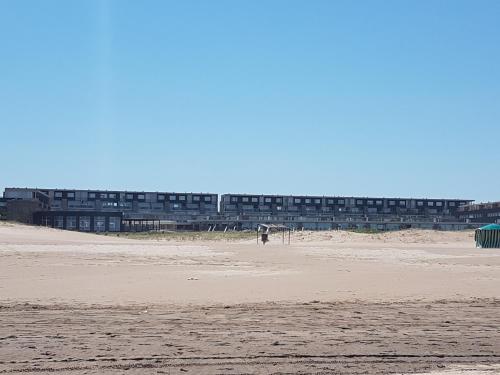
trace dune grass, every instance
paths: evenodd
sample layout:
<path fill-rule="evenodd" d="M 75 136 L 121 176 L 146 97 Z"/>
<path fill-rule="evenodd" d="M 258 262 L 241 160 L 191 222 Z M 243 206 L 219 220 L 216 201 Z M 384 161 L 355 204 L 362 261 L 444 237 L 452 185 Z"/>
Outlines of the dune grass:
<path fill-rule="evenodd" d="M 226 232 L 190 231 L 167 231 L 163 232 L 131 232 L 109 233 L 103 234 L 109 236 L 114 236 L 122 238 L 149 240 L 194 241 L 236 241 L 253 239 L 256 235 L 254 231 L 232 231 Z"/>

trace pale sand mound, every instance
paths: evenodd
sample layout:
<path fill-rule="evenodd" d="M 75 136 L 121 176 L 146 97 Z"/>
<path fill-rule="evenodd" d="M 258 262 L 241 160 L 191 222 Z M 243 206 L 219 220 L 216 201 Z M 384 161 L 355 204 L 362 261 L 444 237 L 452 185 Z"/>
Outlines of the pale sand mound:
<path fill-rule="evenodd" d="M 474 237 L 474 231 L 470 230 L 464 231 L 441 231 L 413 229 L 394 231 L 375 233 L 361 233 L 349 231 L 297 231 L 292 233 L 292 240 L 297 241 L 305 241 L 309 242 L 318 241 L 349 242 L 385 242 L 408 243 L 444 243 L 466 241 L 471 241 Z M 279 237 L 279 233 L 273 236 Z"/>
<path fill-rule="evenodd" d="M 49 244 L 80 243 L 84 244 L 99 243 L 123 243 L 125 240 L 118 237 L 105 236 L 88 233 L 69 231 L 37 226 L 25 225 L 17 223 L 5 222 L 0 221 L 0 244 Z"/>

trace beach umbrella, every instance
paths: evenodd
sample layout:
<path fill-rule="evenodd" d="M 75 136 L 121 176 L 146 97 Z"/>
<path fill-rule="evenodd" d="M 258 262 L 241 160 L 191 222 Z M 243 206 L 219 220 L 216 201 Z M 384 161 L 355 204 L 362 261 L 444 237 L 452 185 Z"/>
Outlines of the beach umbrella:
<path fill-rule="evenodd" d="M 490 224 L 480 228 L 475 231 L 475 235 L 476 247 L 485 248 L 500 248 L 500 224 Z"/>

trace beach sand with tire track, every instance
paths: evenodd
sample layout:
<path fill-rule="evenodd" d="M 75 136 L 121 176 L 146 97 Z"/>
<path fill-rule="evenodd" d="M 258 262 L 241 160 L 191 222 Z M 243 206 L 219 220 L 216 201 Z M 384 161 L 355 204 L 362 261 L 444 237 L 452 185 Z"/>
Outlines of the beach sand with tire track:
<path fill-rule="evenodd" d="M 273 236 L 267 245 L 258 245 L 254 239 L 208 241 L 200 237 L 194 241 L 130 239 L 3 223 L 0 227 L 0 373 L 61 371 L 72 374 L 123 373 L 228 373 L 429 373 L 500 373 L 500 249 L 475 249 L 472 232 L 441 232 L 413 230 L 378 234 L 366 234 L 338 231 L 293 233 L 290 245 L 282 245 L 280 236 Z"/>

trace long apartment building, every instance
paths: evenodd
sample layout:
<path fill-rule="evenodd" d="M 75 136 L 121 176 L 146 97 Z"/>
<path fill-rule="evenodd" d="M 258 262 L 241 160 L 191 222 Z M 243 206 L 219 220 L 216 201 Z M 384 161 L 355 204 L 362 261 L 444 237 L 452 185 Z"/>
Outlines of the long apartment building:
<path fill-rule="evenodd" d="M 446 199 L 425 199 L 403 198 L 347 197 L 309 196 L 250 195 L 244 194 L 223 194 L 221 198 L 221 213 L 242 215 L 259 214 L 263 213 L 279 216 L 313 216 L 324 215 L 328 216 L 394 214 L 392 215 L 441 216 L 455 216 L 459 207 L 469 204 L 472 200 Z"/>
<path fill-rule="evenodd" d="M 210 193 L 186 193 L 63 189 L 6 188 L 1 202 L 10 219 L 64 229 L 87 231 L 120 231 L 156 229 L 168 222 L 175 223 L 176 228 L 195 229 L 218 228 L 254 229 L 260 223 L 277 223 L 300 229 L 370 228 L 382 230 L 415 227 L 423 228 L 462 229 L 472 222 L 477 223 L 481 220 L 472 221 L 465 217 L 464 210 L 471 205 L 472 200 L 452 199 L 354 197 L 233 194 L 223 194 L 219 203 L 219 195 Z"/>
<path fill-rule="evenodd" d="M 218 195 L 209 193 L 144 192 L 136 191 L 114 191 L 92 190 L 58 189 L 16 188 L 6 188 L 4 194 L 4 201 L 13 208 L 7 211 L 12 213 L 11 218 L 26 222 L 30 222 L 29 214 L 24 213 L 31 210 L 32 218 L 32 223 L 65 229 L 88 231 L 120 231 L 124 225 L 141 225 L 145 222 L 166 221 L 186 222 L 190 220 L 198 220 L 218 214 Z M 42 197 L 46 204 L 41 208 L 39 202 Z M 29 206 L 31 201 L 33 207 Z"/>
<path fill-rule="evenodd" d="M 460 219 L 476 223 L 500 223 L 500 201 L 496 202 L 490 202 L 484 203 L 468 204 L 460 207 L 457 214 Z"/>
<path fill-rule="evenodd" d="M 265 221 L 277 221 L 293 226 L 297 226 L 312 229 L 325 229 L 339 227 L 351 227 L 353 223 L 366 223 L 371 228 L 382 228 L 378 223 L 428 223 L 431 228 L 436 223 L 447 223 L 458 222 L 457 212 L 459 207 L 469 204 L 472 200 L 454 199 L 426 199 L 404 198 L 317 196 L 254 195 L 248 194 L 223 194 L 221 198 L 220 210 L 223 217 L 236 217 L 246 222 Z M 387 227 L 387 224 L 381 226 Z M 401 227 L 401 224 L 395 225 Z"/>

